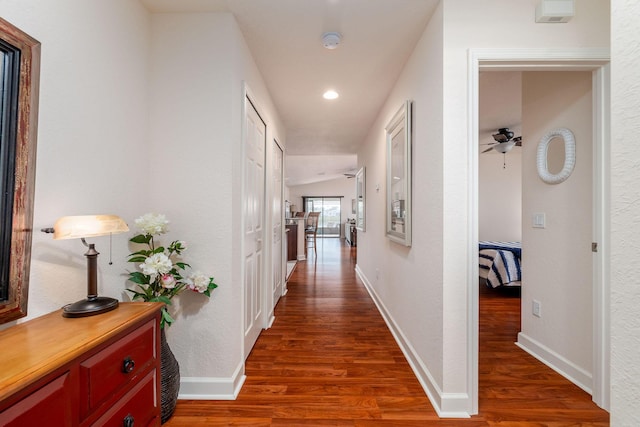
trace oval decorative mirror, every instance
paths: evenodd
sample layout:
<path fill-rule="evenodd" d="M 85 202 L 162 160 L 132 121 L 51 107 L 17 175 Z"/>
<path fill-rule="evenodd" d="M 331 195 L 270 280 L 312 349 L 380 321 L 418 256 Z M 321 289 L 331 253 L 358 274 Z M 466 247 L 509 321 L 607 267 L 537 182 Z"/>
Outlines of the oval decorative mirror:
<path fill-rule="evenodd" d="M 550 131 L 544 135 L 538 145 L 537 152 L 537 170 L 540 177 L 545 183 L 552 184 L 558 184 L 566 180 L 571 174 L 575 166 L 575 139 L 573 134 L 568 128 L 560 128 Z M 551 143 L 556 138 L 562 138 L 564 142 L 564 163 L 562 168 L 559 172 L 554 174 L 549 171 L 549 163 L 548 159 L 549 151 L 549 147 Z"/>

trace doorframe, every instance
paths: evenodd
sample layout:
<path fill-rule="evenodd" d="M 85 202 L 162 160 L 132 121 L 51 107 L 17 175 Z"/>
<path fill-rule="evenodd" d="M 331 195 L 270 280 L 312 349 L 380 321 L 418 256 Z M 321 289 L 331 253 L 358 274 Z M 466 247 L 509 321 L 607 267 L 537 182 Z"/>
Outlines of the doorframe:
<path fill-rule="evenodd" d="M 273 291 L 266 299 L 265 306 L 269 308 L 269 312 L 267 315 L 265 329 L 270 328 L 275 320 L 274 310 L 279 299 L 287 293 L 286 280 L 286 255 L 285 241 L 286 237 L 285 228 L 284 178 L 285 149 L 278 141 L 275 136 L 271 138 L 271 149 L 276 145 L 282 154 L 282 160 L 280 172 L 280 188 L 274 188 L 273 183 L 274 174 L 270 176 L 272 194 L 271 192 L 268 198 L 270 202 L 268 206 L 272 207 L 274 197 L 276 192 L 280 192 L 281 199 L 280 220 L 282 225 L 280 238 L 281 246 L 281 263 L 280 267 L 282 284 L 281 285 L 281 291 L 277 302 L 273 296 Z M 271 209 L 269 216 L 270 230 L 273 231 L 273 218 Z M 269 170 L 273 172 L 273 163 L 276 159 L 272 157 L 269 166 Z M 270 270 L 268 277 L 273 281 L 273 271 Z M 273 248 L 273 236 L 270 232 L 271 244 L 271 248 Z M 273 269 L 273 261 L 269 264 Z M 269 255 L 273 258 L 273 252 Z"/>
<path fill-rule="evenodd" d="M 468 151 L 468 241 L 470 246 L 468 253 L 468 296 L 469 316 L 467 322 L 467 360 L 469 400 L 469 415 L 478 414 L 478 385 L 479 331 L 478 246 L 479 239 L 478 232 L 479 198 L 478 194 L 479 118 L 479 71 L 592 71 L 593 97 L 593 216 L 593 229 L 594 239 L 600 247 L 593 260 L 593 375 L 592 400 L 607 411 L 610 405 L 609 360 L 610 347 L 609 306 L 609 144 L 610 113 L 609 109 L 610 87 L 609 67 L 610 50 L 605 48 L 547 49 L 500 49 L 480 48 L 468 50 L 468 140 L 471 145 Z"/>

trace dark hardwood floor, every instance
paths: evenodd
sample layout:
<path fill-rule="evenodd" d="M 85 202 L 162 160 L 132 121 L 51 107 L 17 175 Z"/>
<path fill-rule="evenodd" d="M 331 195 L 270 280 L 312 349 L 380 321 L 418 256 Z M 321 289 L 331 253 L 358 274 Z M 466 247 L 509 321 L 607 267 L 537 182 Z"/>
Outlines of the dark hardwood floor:
<path fill-rule="evenodd" d="M 288 283 L 289 292 L 276 306 L 276 321 L 271 329 L 263 331 L 246 363 L 247 380 L 236 401 L 179 401 L 173 417 L 165 425 L 171 427 L 194 426 L 407 426 L 608 426 L 609 415 L 592 402 L 589 395 L 514 345 L 519 327 L 519 298 L 512 293 L 481 288 L 479 415 L 466 419 L 439 419 L 370 297 L 355 274 L 355 250 L 334 239 L 318 239 L 317 258 L 312 254 L 309 261 L 298 263 Z"/>

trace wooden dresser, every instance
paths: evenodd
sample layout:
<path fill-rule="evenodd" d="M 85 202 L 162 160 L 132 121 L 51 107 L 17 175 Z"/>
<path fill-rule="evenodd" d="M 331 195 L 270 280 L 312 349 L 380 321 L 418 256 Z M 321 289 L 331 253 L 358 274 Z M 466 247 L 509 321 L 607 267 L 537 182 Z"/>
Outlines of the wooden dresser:
<path fill-rule="evenodd" d="M 162 303 L 121 303 L 115 310 L 98 315 L 80 318 L 63 318 L 60 310 L 0 331 L 0 426 L 130 426 L 160 426 L 160 310 Z"/>

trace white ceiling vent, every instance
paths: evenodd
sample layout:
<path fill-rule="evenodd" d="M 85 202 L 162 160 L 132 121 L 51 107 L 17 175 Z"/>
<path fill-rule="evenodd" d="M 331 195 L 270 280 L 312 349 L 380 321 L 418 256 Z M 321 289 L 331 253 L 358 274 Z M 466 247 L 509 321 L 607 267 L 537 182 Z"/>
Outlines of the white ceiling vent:
<path fill-rule="evenodd" d="M 340 33 L 334 32 L 327 32 L 322 35 L 322 38 L 323 46 L 328 49 L 336 49 L 340 43 L 342 37 Z"/>
<path fill-rule="evenodd" d="M 541 0 L 541 1 L 536 8 L 536 23 L 566 23 L 574 16 L 575 0 Z"/>

